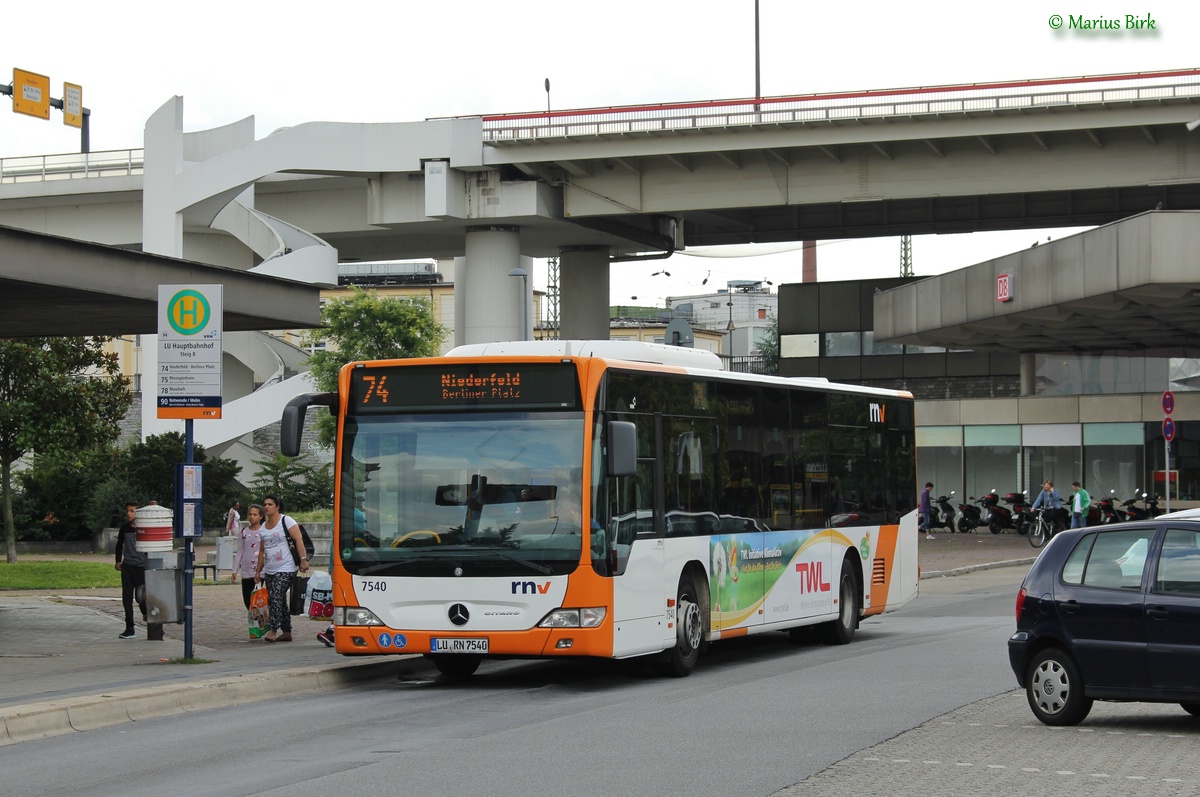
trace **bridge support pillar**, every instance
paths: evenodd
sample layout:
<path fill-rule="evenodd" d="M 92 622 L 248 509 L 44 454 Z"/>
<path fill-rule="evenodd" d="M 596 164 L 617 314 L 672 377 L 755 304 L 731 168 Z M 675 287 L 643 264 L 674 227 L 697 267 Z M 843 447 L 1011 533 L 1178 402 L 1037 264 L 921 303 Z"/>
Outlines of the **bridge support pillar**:
<path fill-rule="evenodd" d="M 465 258 L 456 262 L 455 281 L 455 344 L 460 345 L 525 339 L 529 334 L 532 279 L 530 258 L 521 258 L 519 228 L 514 226 L 492 225 L 467 228 L 465 242 Z M 521 267 L 529 276 L 522 278 L 509 276 L 510 271 Z"/>
<path fill-rule="evenodd" d="M 610 336 L 609 304 L 610 300 L 610 272 L 609 251 L 607 247 L 563 247 L 560 254 L 560 338 L 568 340 L 608 340 Z"/>

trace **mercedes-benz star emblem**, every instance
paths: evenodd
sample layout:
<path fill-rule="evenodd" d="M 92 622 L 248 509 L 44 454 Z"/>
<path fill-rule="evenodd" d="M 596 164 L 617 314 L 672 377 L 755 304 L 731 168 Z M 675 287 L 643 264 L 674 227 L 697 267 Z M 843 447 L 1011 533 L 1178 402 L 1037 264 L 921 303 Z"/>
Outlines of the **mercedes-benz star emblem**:
<path fill-rule="evenodd" d="M 456 603 L 449 608 L 448 615 L 450 621 L 457 626 L 464 626 L 469 620 L 469 612 L 466 606 L 460 603 Z"/>

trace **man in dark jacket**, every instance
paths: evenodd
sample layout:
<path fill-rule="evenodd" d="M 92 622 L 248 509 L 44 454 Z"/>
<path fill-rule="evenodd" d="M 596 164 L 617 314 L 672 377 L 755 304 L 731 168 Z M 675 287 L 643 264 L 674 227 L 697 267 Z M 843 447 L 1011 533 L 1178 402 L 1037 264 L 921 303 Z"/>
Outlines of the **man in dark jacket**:
<path fill-rule="evenodd" d="M 136 637 L 132 604 L 138 587 L 143 587 L 143 596 L 138 602 L 144 622 L 146 618 L 146 606 L 144 600 L 145 572 L 146 558 L 144 553 L 136 549 L 136 529 L 134 525 L 136 504 L 130 501 L 126 505 L 126 523 L 120 527 L 117 538 L 115 555 L 116 559 L 115 568 L 121 572 L 122 590 L 122 599 L 125 621 L 125 631 L 118 636 L 122 639 L 131 639 Z"/>

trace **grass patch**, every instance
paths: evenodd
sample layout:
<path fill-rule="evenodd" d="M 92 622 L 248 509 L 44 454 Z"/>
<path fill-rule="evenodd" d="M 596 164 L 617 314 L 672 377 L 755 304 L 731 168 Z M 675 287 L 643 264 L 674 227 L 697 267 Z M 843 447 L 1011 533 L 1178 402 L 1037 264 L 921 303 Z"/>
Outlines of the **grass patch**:
<path fill-rule="evenodd" d="M 78 590 L 100 588 L 121 588 L 121 573 L 114 568 L 111 558 L 104 561 L 92 562 L 68 560 L 38 560 L 22 561 L 12 564 L 0 562 L 0 590 Z M 193 579 L 194 586 L 215 586 L 219 583 L 228 584 L 227 576 L 219 582 L 211 582 L 202 578 Z"/>
<path fill-rule="evenodd" d="M 112 562 L 46 561 L 21 561 L 13 564 L 0 562 L 0 589 L 19 590 L 46 590 L 121 587 L 120 572 L 115 569 Z"/>

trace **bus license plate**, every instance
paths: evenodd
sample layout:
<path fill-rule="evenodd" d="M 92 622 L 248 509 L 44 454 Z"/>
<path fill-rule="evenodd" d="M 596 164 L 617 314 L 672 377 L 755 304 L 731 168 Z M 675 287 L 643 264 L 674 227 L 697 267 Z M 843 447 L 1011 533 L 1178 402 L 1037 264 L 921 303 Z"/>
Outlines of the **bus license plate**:
<path fill-rule="evenodd" d="M 431 653 L 455 653 L 460 654 L 464 653 L 483 654 L 488 653 L 488 639 L 484 638 L 432 638 L 431 643 Z"/>

